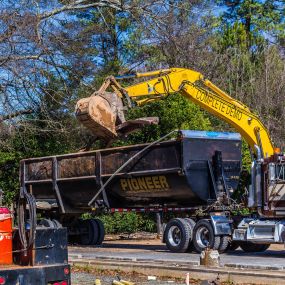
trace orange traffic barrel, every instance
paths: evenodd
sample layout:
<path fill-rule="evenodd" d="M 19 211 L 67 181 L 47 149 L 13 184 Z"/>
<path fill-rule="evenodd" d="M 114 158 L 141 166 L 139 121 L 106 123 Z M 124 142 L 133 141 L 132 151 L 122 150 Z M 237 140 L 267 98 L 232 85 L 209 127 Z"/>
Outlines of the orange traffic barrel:
<path fill-rule="evenodd" d="M 0 207 L 0 259 L 0 264 L 12 264 L 12 214 L 8 208 L 4 207 Z"/>

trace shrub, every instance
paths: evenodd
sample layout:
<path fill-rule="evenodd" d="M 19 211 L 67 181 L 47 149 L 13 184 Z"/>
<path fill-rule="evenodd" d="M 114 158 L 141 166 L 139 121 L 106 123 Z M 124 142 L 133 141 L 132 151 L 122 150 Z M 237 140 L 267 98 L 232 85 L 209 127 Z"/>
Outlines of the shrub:
<path fill-rule="evenodd" d="M 156 228 L 155 220 L 153 215 L 149 214 L 139 214 L 131 212 L 123 213 L 105 214 L 101 215 L 98 217 L 104 224 L 105 229 L 106 233 L 110 234 L 123 233 L 128 233 L 128 234 L 140 231 L 154 232 Z"/>

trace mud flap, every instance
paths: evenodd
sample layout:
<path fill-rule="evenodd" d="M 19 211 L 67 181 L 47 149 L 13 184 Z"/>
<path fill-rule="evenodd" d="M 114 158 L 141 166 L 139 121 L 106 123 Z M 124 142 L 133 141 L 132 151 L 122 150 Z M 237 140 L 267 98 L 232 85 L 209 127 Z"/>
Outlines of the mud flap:
<path fill-rule="evenodd" d="M 216 215 L 212 215 L 211 218 L 211 222 L 213 226 L 215 235 L 232 235 L 232 231 L 231 226 L 232 221 L 228 218 L 225 216 Z"/>

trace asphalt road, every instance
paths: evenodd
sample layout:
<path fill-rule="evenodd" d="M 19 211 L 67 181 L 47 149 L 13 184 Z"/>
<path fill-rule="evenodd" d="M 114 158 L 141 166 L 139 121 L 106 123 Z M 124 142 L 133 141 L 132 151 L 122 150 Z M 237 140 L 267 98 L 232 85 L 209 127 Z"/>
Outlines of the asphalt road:
<path fill-rule="evenodd" d="M 158 240 L 151 240 L 139 241 L 133 240 L 129 241 L 123 240 L 115 241 L 105 241 L 102 246 L 98 247 L 69 246 L 69 254 L 70 258 L 82 259 L 86 260 L 91 259 L 109 259 L 116 260 L 139 261 L 162 262 L 170 264 L 181 264 L 198 265 L 200 257 L 199 254 L 193 253 L 173 253 L 167 250 L 166 246 Z M 256 268 L 258 269 L 285 270 L 284 257 L 285 259 L 285 250 L 283 245 L 273 245 L 266 251 L 262 253 L 246 253 L 239 249 L 235 251 L 226 253 L 220 255 L 222 265 L 236 268 L 238 267 L 252 269 Z"/>

